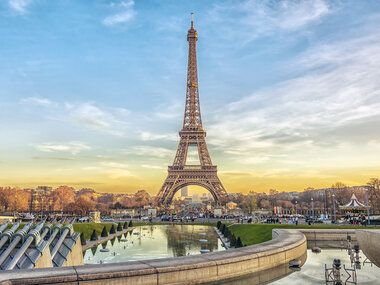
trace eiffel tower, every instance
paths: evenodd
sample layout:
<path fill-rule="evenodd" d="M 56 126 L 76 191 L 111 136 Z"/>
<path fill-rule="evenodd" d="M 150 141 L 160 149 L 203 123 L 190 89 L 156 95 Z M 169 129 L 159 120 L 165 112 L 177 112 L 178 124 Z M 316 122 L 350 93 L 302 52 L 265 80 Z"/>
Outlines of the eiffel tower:
<path fill-rule="evenodd" d="M 206 134 L 202 127 L 199 97 L 196 50 L 197 32 L 194 28 L 193 21 L 193 14 L 192 12 L 191 27 L 188 31 L 187 38 L 189 45 L 188 61 L 187 82 L 185 110 L 184 116 L 183 127 L 179 133 L 180 139 L 173 165 L 168 167 L 168 175 L 163 184 L 156 198 L 157 203 L 166 205 L 170 204 L 176 192 L 183 187 L 190 185 L 196 185 L 201 186 L 208 190 L 213 196 L 214 199 L 217 203 L 221 197 L 227 196 L 227 193 L 217 175 L 217 166 L 212 164 L 205 140 Z M 200 165 L 186 165 L 189 146 L 197 146 Z"/>

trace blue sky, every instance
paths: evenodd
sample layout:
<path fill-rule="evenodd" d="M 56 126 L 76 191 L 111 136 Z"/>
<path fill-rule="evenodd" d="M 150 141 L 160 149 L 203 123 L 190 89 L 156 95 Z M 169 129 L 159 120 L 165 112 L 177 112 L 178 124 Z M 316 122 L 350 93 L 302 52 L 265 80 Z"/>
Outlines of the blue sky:
<path fill-rule="evenodd" d="M 352 185 L 364 184 L 370 177 L 379 176 L 380 168 L 380 73 L 380 1 L 150 1 L 95 1 L 1 0 L 0 5 L 0 177 L 1 184 L 24 187 L 45 184 L 57 185 L 69 184 L 75 187 L 89 186 L 101 191 L 118 191 L 133 192 L 143 188 L 155 195 L 166 175 L 166 167 L 172 163 L 183 118 L 187 61 L 187 47 L 186 34 L 190 24 L 190 12 L 195 12 L 195 27 L 198 31 L 197 52 L 202 119 L 212 160 L 218 167 L 222 181 L 229 192 L 276 189 L 281 190 L 300 190 L 308 186 L 325 187 L 339 180 Z"/>

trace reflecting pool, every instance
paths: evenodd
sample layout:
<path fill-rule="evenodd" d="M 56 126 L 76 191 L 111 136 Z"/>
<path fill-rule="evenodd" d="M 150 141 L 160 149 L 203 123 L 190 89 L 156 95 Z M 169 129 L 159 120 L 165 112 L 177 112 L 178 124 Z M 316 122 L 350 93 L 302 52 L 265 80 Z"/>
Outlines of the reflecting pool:
<path fill-rule="evenodd" d="M 341 272 L 344 280 L 348 277 L 346 272 L 342 269 L 344 264 L 348 268 L 352 268 L 350 258 L 346 250 L 342 249 L 322 249 L 322 253 L 314 253 L 308 250 L 307 255 L 307 259 L 301 270 L 293 273 L 284 278 L 276 281 L 270 284 L 276 285 L 285 284 L 299 285 L 308 284 L 325 284 L 325 263 L 331 269 L 334 258 L 338 258 L 341 260 L 342 268 Z M 357 279 L 357 284 L 364 284 L 369 285 L 380 284 L 380 268 L 366 260 L 364 253 L 360 251 L 361 269 L 356 269 Z M 364 264 L 363 261 L 367 261 Z"/>
<path fill-rule="evenodd" d="M 314 253 L 308 250 L 306 255 L 301 258 L 302 265 L 301 269 L 293 270 L 286 264 L 274 268 L 238 278 L 221 282 L 220 281 L 213 284 L 228 285 L 253 285 L 260 284 L 283 285 L 298 285 L 321 284 L 326 284 L 325 279 L 325 264 L 331 269 L 334 258 L 340 258 L 342 266 L 343 281 L 348 277 L 347 273 L 343 271 L 343 264 L 348 268 L 352 268 L 350 258 L 346 250 L 342 249 L 322 249 L 322 253 Z M 361 252 L 360 253 L 361 269 L 356 269 L 357 279 L 357 284 L 362 284 L 371 285 L 380 284 L 380 268 L 367 262 L 365 255 Z M 364 265 L 362 261 L 366 261 Z"/>
<path fill-rule="evenodd" d="M 201 250 L 211 252 L 225 250 L 213 227 L 194 225 L 155 225 L 151 226 L 138 226 L 131 232 L 104 243 L 96 247 L 86 250 L 84 254 L 84 264 L 112 263 L 139 260 L 162 258 L 183 256 L 188 255 L 201 254 Z"/>

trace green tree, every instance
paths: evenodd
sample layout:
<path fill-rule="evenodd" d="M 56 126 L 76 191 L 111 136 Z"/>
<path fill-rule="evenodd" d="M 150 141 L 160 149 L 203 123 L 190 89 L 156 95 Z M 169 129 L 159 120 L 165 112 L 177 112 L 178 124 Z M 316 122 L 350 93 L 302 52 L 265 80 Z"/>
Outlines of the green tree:
<path fill-rule="evenodd" d="M 133 227 L 133 223 L 131 219 L 128 226 L 129 227 Z"/>
<path fill-rule="evenodd" d="M 110 230 L 110 234 L 115 234 L 116 232 L 114 224 L 113 223 Z"/>
<path fill-rule="evenodd" d="M 240 237 L 239 236 L 236 242 L 235 247 L 236 248 L 244 247 L 243 246 L 243 244 Z"/>
<path fill-rule="evenodd" d="M 232 234 L 230 238 L 230 246 L 233 247 L 236 245 L 236 238 L 234 234 Z"/>
<path fill-rule="evenodd" d="M 86 240 L 84 236 L 84 235 L 83 231 L 80 235 L 81 246 L 82 245 L 86 245 Z"/>
<path fill-rule="evenodd" d="M 106 226 L 104 226 L 102 232 L 101 233 L 101 237 L 107 237 L 108 236 L 108 232 L 107 231 Z"/>
<path fill-rule="evenodd" d="M 217 224 L 217 229 L 220 229 L 221 225 L 221 221 L 218 221 Z"/>
<path fill-rule="evenodd" d="M 98 240 L 98 236 L 96 230 L 94 229 L 91 236 L 90 240 L 93 241 L 94 241 Z"/>
<path fill-rule="evenodd" d="M 123 229 L 121 224 L 119 221 L 117 228 L 118 233 L 119 231 L 123 231 L 121 230 Z"/>
<path fill-rule="evenodd" d="M 221 231 L 224 236 L 226 229 L 226 228 L 225 224 L 223 224 L 222 229 Z"/>
<path fill-rule="evenodd" d="M 127 229 L 128 227 L 128 223 L 125 221 L 123 225 L 123 229 Z"/>
<path fill-rule="evenodd" d="M 229 238 L 231 235 L 230 229 L 227 227 L 226 228 L 224 235 L 226 238 Z"/>

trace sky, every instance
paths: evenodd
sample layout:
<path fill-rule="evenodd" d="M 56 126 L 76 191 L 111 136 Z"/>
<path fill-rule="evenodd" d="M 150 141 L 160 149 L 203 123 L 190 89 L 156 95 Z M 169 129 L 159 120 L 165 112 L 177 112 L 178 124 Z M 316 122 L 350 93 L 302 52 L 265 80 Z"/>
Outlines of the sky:
<path fill-rule="evenodd" d="M 182 127 L 185 99 L 188 44 L 185 37 L 190 26 L 190 13 L 194 12 L 194 25 L 198 32 L 197 50 L 200 97 L 203 127 L 207 132 L 206 140 L 213 163 L 218 166 L 219 176 L 228 193 L 271 190 L 300 191 L 307 187 L 324 188 L 338 181 L 351 185 L 363 185 L 372 177 L 380 177 L 380 1 L 316 1 L 286 0 L 205 1 L 147 0 L 142 1 L 0 0 L 0 185 L 25 187 L 70 185 L 76 188 L 91 187 L 100 192 L 120 192 L 131 193 L 144 188 L 153 195 L 157 194 L 167 174 L 167 166 L 172 164 L 179 139 L 178 132 Z M 196 157 L 192 151 L 189 163 L 195 163 Z"/>

